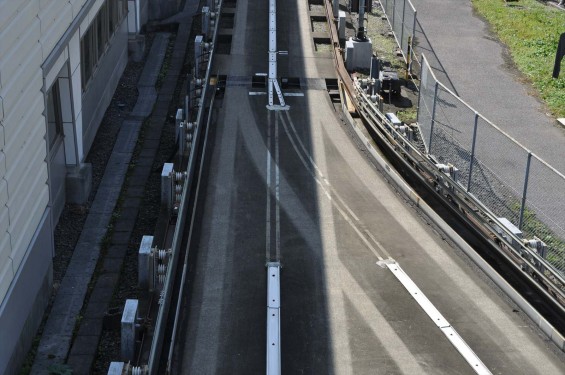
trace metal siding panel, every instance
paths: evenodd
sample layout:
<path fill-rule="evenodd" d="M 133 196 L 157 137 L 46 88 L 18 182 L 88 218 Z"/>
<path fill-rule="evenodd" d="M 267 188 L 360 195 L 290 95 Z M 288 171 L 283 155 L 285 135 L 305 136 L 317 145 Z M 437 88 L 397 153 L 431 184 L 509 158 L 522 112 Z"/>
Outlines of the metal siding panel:
<path fill-rule="evenodd" d="M 6 127 L 6 139 L 7 143 L 4 151 L 6 159 L 6 168 L 8 171 L 22 161 L 20 158 L 36 150 L 31 145 L 37 146 L 38 142 L 34 139 L 40 140 L 43 145 L 45 145 L 45 139 L 46 127 L 44 118 L 41 114 L 34 111 L 30 111 L 23 120 L 12 124 L 10 127 Z"/>
<path fill-rule="evenodd" d="M 17 75 L 11 77 L 7 83 L 0 91 L 0 95 L 4 100 L 4 108 L 6 108 L 5 118 L 9 117 L 9 109 L 17 105 L 18 101 L 24 99 L 21 95 L 29 91 L 27 90 L 35 90 L 35 92 L 39 92 L 42 88 L 43 84 L 42 75 L 42 71 L 40 67 L 41 61 L 41 49 L 34 50 L 33 57 L 29 58 L 24 66 L 17 70 Z"/>
<path fill-rule="evenodd" d="M 0 151 L 0 179 L 3 179 L 6 174 L 6 159 L 5 155 L 3 151 Z"/>
<path fill-rule="evenodd" d="M 4 134 L 6 143 L 13 147 L 12 144 L 15 143 L 21 145 L 24 140 L 22 137 L 26 137 L 30 131 L 30 127 L 36 126 L 39 121 L 44 119 L 43 115 L 44 109 L 44 102 L 43 95 L 39 90 L 34 93 L 26 93 L 22 95 L 21 99 L 9 114 L 9 117 L 6 119 L 4 127 Z M 44 133 L 40 136 L 44 137 Z"/>
<path fill-rule="evenodd" d="M 7 207 L 8 206 L 3 205 L 1 206 L 0 207 L 0 233 L 4 233 L 2 237 L 0 237 L 1 238 L 3 238 L 7 236 L 6 232 L 7 232 L 9 225 L 9 211 Z"/>
<path fill-rule="evenodd" d="M 0 32 L 0 56 L 6 56 L 15 49 L 24 48 L 30 41 L 35 39 L 36 43 L 40 36 L 40 23 L 37 17 L 37 10 L 32 7 L 28 7 L 21 11 L 18 15 L 4 30 Z"/>
<path fill-rule="evenodd" d="M 47 58 L 55 46 L 72 22 L 72 7 L 67 3 L 66 7 L 61 8 L 58 13 L 47 15 L 42 21 L 42 37 L 40 38 L 40 42 L 43 47 L 43 60 Z M 43 26 L 45 21 L 48 25 Z"/>
<path fill-rule="evenodd" d="M 11 252 L 9 242 L 9 236 L 6 230 L 0 230 L 0 269 L 4 263 L 10 258 Z M 2 225 L 2 220 L 3 220 L 2 216 L 0 216 L 0 225 Z M 1 297 L 0 300 L 1 302 Z"/>
<path fill-rule="evenodd" d="M 3 100 L 2 96 L 1 98 L 0 96 L 0 121 L 2 121 L 4 117 Z M 3 144 L 3 134 L 0 134 L 0 149 Z M 1 89 L 1 85 L 0 87 Z M 1 127 L 1 123 L 0 125 Z"/>
<path fill-rule="evenodd" d="M 14 278 L 13 266 L 12 261 L 9 257 L 6 260 L 0 263 L 0 304 L 6 295 L 9 288 Z M 10 242 L 6 241 L 9 237 L 4 234 L 5 238 L 2 242 Z M 1 243 L 0 246 L 4 246 Z"/>
<path fill-rule="evenodd" d="M 3 43 L 0 43 L 0 56 L 5 56 L 8 49 L 14 45 L 17 41 L 25 32 L 28 27 L 36 20 L 37 15 L 39 12 L 39 4 L 36 0 L 25 3 L 17 4 L 11 4 L 16 3 L 20 1 L 9 1 L 10 5 L 4 4 L 2 6 L 2 12 L 0 12 L 0 39 Z M 6 7 L 14 7 L 11 9 L 5 10 Z"/>
<path fill-rule="evenodd" d="M 9 167 L 6 177 L 6 181 L 8 186 L 8 200 L 6 204 L 11 210 L 11 216 L 25 203 L 21 200 L 32 190 L 36 182 L 39 184 L 47 182 L 47 166 L 45 160 L 45 153 L 41 146 L 44 144 L 40 142 L 38 147 L 30 148 L 31 152 L 22 155 L 23 158 L 11 167 Z M 38 178 L 43 178 L 43 182 L 37 182 Z"/>
<path fill-rule="evenodd" d="M 8 49 L 4 53 L 0 52 L 0 56 L 3 56 L 0 62 L 0 69 L 4 78 L 2 83 L 2 87 L 7 86 L 17 73 L 21 67 L 28 64 L 29 59 L 34 59 L 34 65 L 40 66 L 42 61 L 41 50 L 41 46 L 39 43 L 40 34 L 39 27 L 39 22 L 30 25 L 29 28 L 26 32 L 18 41 L 18 42 Z"/>
<path fill-rule="evenodd" d="M 0 179 L 0 210 L 3 210 L 4 206 L 7 202 L 8 198 L 7 184 L 5 180 L 4 179 Z M 3 233 L 2 228 L 0 223 L 0 233 Z"/>
<path fill-rule="evenodd" d="M 34 189 L 30 189 L 26 207 L 21 209 L 18 216 L 14 220 L 9 230 L 11 238 L 12 250 L 13 269 L 17 270 L 20 266 L 32 238 L 46 208 L 48 204 L 49 198 L 48 189 L 45 183 L 42 189 L 36 193 L 32 193 Z"/>

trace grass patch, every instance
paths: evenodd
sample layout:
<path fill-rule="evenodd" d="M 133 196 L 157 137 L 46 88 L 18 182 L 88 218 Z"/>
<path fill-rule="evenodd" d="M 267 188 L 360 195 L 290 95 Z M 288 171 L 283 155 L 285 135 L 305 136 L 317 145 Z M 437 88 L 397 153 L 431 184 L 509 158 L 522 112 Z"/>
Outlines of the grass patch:
<path fill-rule="evenodd" d="M 521 0 L 513 4 L 518 6 L 505 6 L 504 1 L 482 0 L 472 0 L 475 10 L 489 22 L 493 31 L 503 43 L 507 45 L 511 56 L 517 67 L 530 81 L 536 90 L 538 95 L 547 105 L 554 116 L 559 117 L 565 117 L 565 67 L 562 71 L 559 79 L 552 78 L 553 69 L 558 42 L 560 34 L 565 31 L 565 12 L 554 7 L 545 5 L 535 0 Z"/>

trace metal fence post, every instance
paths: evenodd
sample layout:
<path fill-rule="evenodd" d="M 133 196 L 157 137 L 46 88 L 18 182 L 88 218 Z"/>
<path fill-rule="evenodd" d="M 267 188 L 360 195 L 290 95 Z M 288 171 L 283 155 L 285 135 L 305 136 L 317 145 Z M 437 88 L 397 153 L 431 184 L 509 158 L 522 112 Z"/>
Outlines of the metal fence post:
<path fill-rule="evenodd" d="M 521 231 L 522 230 L 523 222 L 523 217 L 525 209 L 527 191 L 529 176 L 532 155 L 530 151 L 529 153 L 528 151 L 528 155 L 525 175 L 523 192 L 521 206 L 520 210 L 519 223 L 518 227 Z"/>
<path fill-rule="evenodd" d="M 404 52 L 403 43 L 404 45 L 404 28 L 406 5 L 406 0 L 404 0 L 403 3 L 402 17 L 401 26 L 401 31 L 400 40 L 401 48 Z"/>
<path fill-rule="evenodd" d="M 417 16 L 417 11 L 414 11 L 413 21 L 412 36 L 410 44 L 411 44 L 411 52 L 409 53 L 414 53 L 414 51 L 413 44 L 415 39 L 415 35 Z M 412 73 L 412 64 L 409 65 L 410 73 L 411 75 Z"/>
<path fill-rule="evenodd" d="M 393 32 L 394 34 L 395 18 L 396 1 L 397 0 L 393 0 L 392 11 L 392 24 L 391 22 Z"/>
<path fill-rule="evenodd" d="M 434 128 L 435 118 L 437 99 L 439 83 L 436 80 L 434 90 L 434 94 L 432 110 L 431 124 L 430 131 L 430 136 L 428 146 L 428 152 L 431 153 L 432 147 L 432 141 Z"/>
<path fill-rule="evenodd" d="M 472 144 L 471 155 L 470 160 L 469 173 L 467 187 L 467 191 L 469 194 L 470 190 L 472 177 L 473 168 L 473 164 L 475 156 L 475 149 L 477 132 L 479 115 L 476 111 L 475 113 L 474 126 Z"/>

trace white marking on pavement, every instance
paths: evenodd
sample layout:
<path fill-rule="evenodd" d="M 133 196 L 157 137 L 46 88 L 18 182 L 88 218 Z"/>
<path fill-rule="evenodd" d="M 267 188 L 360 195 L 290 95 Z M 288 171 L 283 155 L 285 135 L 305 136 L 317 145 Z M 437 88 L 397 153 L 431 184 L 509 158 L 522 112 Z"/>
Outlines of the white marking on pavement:
<path fill-rule="evenodd" d="M 382 267 L 383 263 L 394 275 L 435 324 L 449 340 L 477 374 L 486 375 L 492 374 L 480 359 L 443 316 L 406 273 L 402 269 L 396 262 L 376 262 Z"/>

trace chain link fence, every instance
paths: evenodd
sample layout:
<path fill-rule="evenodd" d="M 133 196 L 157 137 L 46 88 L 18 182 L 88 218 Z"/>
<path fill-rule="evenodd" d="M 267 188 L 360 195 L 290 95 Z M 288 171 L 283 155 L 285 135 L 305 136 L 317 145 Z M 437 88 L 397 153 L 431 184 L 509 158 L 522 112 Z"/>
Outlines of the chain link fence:
<path fill-rule="evenodd" d="M 381 6 L 386 14 L 389 23 L 396 39 L 397 43 L 402 51 L 405 62 L 409 64 L 412 61 L 417 60 L 414 55 L 412 45 L 414 40 L 417 20 L 417 14 L 415 9 L 410 0 L 380 0 Z"/>
<path fill-rule="evenodd" d="M 552 267 L 564 275 L 565 271 L 565 176 L 533 154 L 477 112 L 437 79 L 426 58 L 422 56 L 421 63 L 422 70 L 418 112 L 418 122 L 427 152 L 442 164 L 450 164 L 458 169 L 457 182 L 499 218 L 506 218 L 522 232 L 524 240 L 538 238 L 546 244 L 546 248 L 538 253 L 549 262 Z"/>

